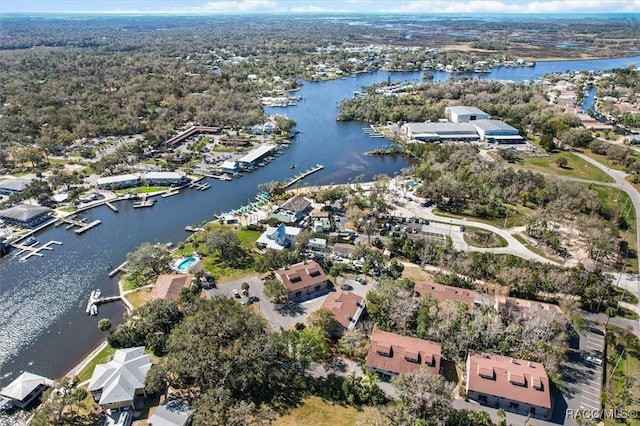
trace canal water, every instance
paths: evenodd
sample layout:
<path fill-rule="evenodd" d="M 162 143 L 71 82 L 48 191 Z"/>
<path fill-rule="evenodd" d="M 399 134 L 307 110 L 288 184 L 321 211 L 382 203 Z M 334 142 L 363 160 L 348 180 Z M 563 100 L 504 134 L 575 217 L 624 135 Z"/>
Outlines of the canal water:
<path fill-rule="evenodd" d="M 54 378 L 62 376 L 99 344 L 105 336 L 97 328 L 98 319 L 106 317 L 118 324 L 124 311 L 119 303 L 100 305 L 98 317 L 88 317 L 85 313 L 86 302 L 91 289 L 100 288 L 104 296 L 116 294 L 117 280 L 108 278 L 107 273 L 125 259 L 126 254 L 145 241 L 176 243 L 186 238 L 185 226 L 212 220 L 215 214 L 230 210 L 252 201 L 260 183 L 283 180 L 317 163 L 323 164 L 325 169 L 308 177 L 304 182 L 312 184 L 345 183 L 359 174 L 367 180 L 380 173 L 392 175 L 409 165 L 402 157 L 368 157 L 363 153 L 389 143 L 384 139 L 370 137 L 362 131 L 364 123 L 335 121 L 338 102 L 365 86 L 390 79 L 394 81 L 420 81 L 422 72 L 394 73 L 380 71 L 321 83 L 305 82 L 297 95 L 302 97 L 298 105 L 285 108 L 266 108 L 265 113 L 282 113 L 295 120 L 300 132 L 286 152 L 267 166 L 230 182 L 208 179 L 212 187 L 207 191 L 185 190 L 178 196 L 158 199 L 155 207 L 134 210 L 131 201 L 117 202 L 118 214 L 104 206 L 82 213 L 89 220 L 100 219 L 102 224 L 81 235 L 60 227 L 48 227 L 36 236 L 41 244 L 54 239 L 64 244 L 22 263 L 11 255 L 0 261 L 0 387 L 7 384 L 24 370 Z M 577 70 L 600 70 L 640 63 L 640 57 L 606 60 L 541 62 L 534 67 L 496 69 L 489 73 L 472 74 L 482 78 L 519 81 L 533 80 L 547 73 Z M 434 81 L 441 81 L 453 76 L 443 72 L 434 72 Z M 296 170 L 289 169 L 291 164 L 297 164 Z"/>

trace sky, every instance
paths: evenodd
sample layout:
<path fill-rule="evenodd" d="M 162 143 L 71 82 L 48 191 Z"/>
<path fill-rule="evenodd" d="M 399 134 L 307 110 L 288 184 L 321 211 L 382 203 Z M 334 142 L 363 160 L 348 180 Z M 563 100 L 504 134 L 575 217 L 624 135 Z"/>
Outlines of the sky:
<path fill-rule="evenodd" d="M 324 12 L 345 13 L 373 13 L 377 12 L 414 13 L 443 13 L 447 14 L 466 13 L 590 13 L 640 13 L 640 0 L 208 0 L 14 0 L 0 0 L 0 14 L 9 13 L 104 12 L 125 13 L 204 13 L 212 14 L 225 13 L 320 13 Z"/>

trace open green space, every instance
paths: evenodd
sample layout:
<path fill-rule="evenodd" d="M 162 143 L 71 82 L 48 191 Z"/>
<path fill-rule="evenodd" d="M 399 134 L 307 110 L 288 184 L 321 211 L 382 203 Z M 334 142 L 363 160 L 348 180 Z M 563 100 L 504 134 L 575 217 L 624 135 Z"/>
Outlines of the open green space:
<path fill-rule="evenodd" d="M 145 194 L 159 192 L 167 190 L 170 187 L 166 186 L 141 186 L 139 187 L 123 189 L 115 191 L 118 195 L 133 194 Z"/>
<path fill-rule="evenodd" d="M 510 214 L 505 218 L 481 218 L 464 211 L 460 213 L 453 213 L 437 209 L 433 209 L 433 213 L 446 218 L 465 219 L 491 225 L 497 227 L 506 229 L 518 226 L 523 226 L 527 224 L 529 216 L 533 213 L 533 209 L 519 205 L 514 205 L 510 204 L 506 206 Z"/>
<path fill-rule="evenodd" d="M 344 426 L 354 426 L 366 416 L 364 412 L 355 408 L 328 402 L 319 397 L 312 396 L 303 400 L 302 405 L 292 410 L 287 415 L 277 418 L 274 423 L 275 426 L 314 426 L 321 425 Z"/>
<path fill-rule="evenodd" d="M 557 152 L 544 157 L 525 157 L 516 161 L 517 167 L 537 172 L 591 180 L 605 182 L 614 182 L 614 180 L 603 171 L 595 166 L 588 163 L 572 153 L 568 152 Z M 563 168 L 556 163 L 559 157 L 563 157 L 567 160 L 567 164 Z"/>
<path fill-rule="evenodd" d="M 96 366 L 96 365 L 108 362 L 109 357 L 113 356 L 116 350 L 107 344 L 101 351 L 97 353 L 83 369 L 78 372 L 77 377 L 79 382 L 83 382 L 90 379 Z"/>
<path fill-rule="evenodd" d="M 603 398 L 605 410 L 616 407 L 625 408 L 630 412 L 640 413 L 640 383 L 630 386 L 629 378 L 635 376 L 637 381 L 637 374 L 640 370 L 640 339 L 620 328 L 609 325 L 607 331 L 606 363 L 605 374 L 605 385 L 603 389 Z M 640 418 L 628 418 L 626 423 L 622 423 L 615 419 L 604 419 L 604 425 L 612 425 L 626 424 L 640 426 Z"/>
<path fill-rule="evenodd" d="M 622 165 L 609 159 L 606 155 L 600 154 L 595 153 L 588 149 L 578 150 L 584 155 L 597 161 L 601 164 L 611 169 L 616 170 L 624 171 L 626 169 Z M 635 153 L 631 156 L 637 160 L 640 160 L 640 153 L 633 151 Z"/>

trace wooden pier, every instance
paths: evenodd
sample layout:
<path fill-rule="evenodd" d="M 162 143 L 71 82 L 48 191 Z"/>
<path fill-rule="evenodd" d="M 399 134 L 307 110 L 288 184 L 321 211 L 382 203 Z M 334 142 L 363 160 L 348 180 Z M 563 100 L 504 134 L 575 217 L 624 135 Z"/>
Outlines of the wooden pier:
<path fill-rule="evenodd" d="M 90 294 L 86 308 L 86 312 L 87 314 L 91 314 L 91 306 L 94 305 L 98 306 L 100 304 L 121 300 L 121 296 L 117 296 L 101 297 L 97 298 L 95 297 L 95 293 L 93 290 Z"/>
<path fill-rule="evenodd" d="M 108 275 L 110 278 L 121 272 L 127 262 L 125 261 L 110 272 L 109 273 Z"/>
<path fill-rule="evenodd" d="M 317 165 L 305 171 L 300 173 L 286 181 L 282 185 L 285 189 L 289 187 L 308 176 L 318 171 L 323 170 L 324 166 L 320 164 L 317 164 Z"/>
<path fill-rule="evenodd" d="M 107 202 L 104 203 L 112 210 L 117 213 L 118 212 L 118 208 L 116 207 L 111 203 L 107 201 Z"/>
<path fill-rule="evenodd" d="M 193 182 L 188 186 L 194 188 L 195 188 L 198 190 L 202 191 L 210 188 L 212 186 L 208 183 L 204 183 L 204 184 Z"/>
<path fill-rule="evenodd" d="M 84 225 L 77 229 L 75 231 L 76 234 L 81 234 L 90 229 L 100 224 L 101 222 L 101 220 L 96 220 Z"/>
<path fill-rule="evenodd" d="M 142 197 L 140 201 L 134 202 L 133 207 L 136 208 L 151 207 L 155 204 L 155 200 L 153 199 L 148 199 L 146 195 Z"/>
<path fill-rule="evenodd" d="M 20 261 L 25 261 L 32 256 L 37 256 L 41 257 L 44 255 L 39 251 L 46 250 L 54 250 L 50 246 L 55 244 L 58 245 L 62 245 L 62 242 L 52 240 L 46 243 L 41 246 L 33 245 L 25 245 L 17 243 L 11 243 L 10 245 L 19 250 L 20 250 L 17 255 L 28 252 L 26 255 L 20 258 Z"/>

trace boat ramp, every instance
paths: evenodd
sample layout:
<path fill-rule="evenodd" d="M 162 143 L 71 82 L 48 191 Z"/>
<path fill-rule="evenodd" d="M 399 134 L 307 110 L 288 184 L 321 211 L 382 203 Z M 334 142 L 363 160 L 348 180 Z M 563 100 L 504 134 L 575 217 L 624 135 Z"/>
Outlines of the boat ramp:
<path fill-rule="evenodd" d="M 282 186 L 286 189 L 301 180 L 310 175 L 323 169 L 324 169 L 324 165 L 318 164 L 313 167 L 305 171 L 300 173 L 284 182 Z"/>

